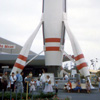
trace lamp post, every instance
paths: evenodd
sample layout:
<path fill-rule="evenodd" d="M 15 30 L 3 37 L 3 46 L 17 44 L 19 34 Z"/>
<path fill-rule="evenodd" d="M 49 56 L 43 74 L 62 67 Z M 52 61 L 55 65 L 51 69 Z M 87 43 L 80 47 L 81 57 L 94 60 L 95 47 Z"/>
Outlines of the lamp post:
<path fill-rule="evenodd" d="M 96 58 L 95 65 L 96 70 L 97 69 L 96 65 L 98 62 L 98 58 Z"/>
<path fill-rule="evenodd" d="M 98 69 L 96 67 L 97 62 L 98 64 L 98 58 L 95 58 L 95 60 L 93 59 L 90 60 L 91 62 L 90 68 L 91 66 L 92 65 L 94 70 Z"/>
<path fill-rule="evenodd" d="M 94 70 L 94 60 L 92 59 L 90 60 L 91 62 L 90 68 L 92 66 Z"/>

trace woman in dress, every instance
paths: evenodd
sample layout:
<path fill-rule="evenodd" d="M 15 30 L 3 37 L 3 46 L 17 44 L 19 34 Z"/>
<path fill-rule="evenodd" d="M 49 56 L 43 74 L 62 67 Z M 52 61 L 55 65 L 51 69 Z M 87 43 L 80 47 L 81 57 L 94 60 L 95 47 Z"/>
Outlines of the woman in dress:
<path fill-rule="evenodd" d="M 44 92 L 53 92 L 52 84 L 51 83 L 50 77 L 51 76 L 47 75 L 47 79 L 45 85 Z"/>

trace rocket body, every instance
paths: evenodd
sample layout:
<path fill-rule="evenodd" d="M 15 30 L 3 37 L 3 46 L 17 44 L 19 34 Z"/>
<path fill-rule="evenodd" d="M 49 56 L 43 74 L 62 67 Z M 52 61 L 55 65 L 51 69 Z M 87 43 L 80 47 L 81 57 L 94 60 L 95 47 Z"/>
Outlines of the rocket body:
<path fill-rule="evenodd" d="M 43 18 L 44 22 L 43 23 L 43 31 L 44 41 L 45 57 L 45 65 L 48 66 L 61 66 L 62 64 L 63 54 L 60 49 L 62 44 L 63 46 L 64 44 L 64 33 L 65 35 L 64 24 L 62 23 L 63 17 L 63 12 L 67 11 L 66 10 L 66 0 L 43 0 L 43 15 L 44 13 Z"/>

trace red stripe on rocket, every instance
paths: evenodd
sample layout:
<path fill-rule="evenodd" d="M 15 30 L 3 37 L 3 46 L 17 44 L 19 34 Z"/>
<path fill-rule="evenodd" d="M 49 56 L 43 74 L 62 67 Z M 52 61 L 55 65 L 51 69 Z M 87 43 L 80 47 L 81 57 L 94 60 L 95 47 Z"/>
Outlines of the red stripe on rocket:
<path fill-rule="evenodd" d="M 45 43 L 57 43 L 55 42 L 60 43 L 61 39 L 59 38 L 46 38 L 45 41 Z M 59 47 L 55 46 L 47 46 L 45 51 L 60 51 L 60 47 L 58 46 Z"/>
<path fill-rule="evenodd" d="M 60 42 L 62 40 L 59 38 L 47 38 L 46 37 L 45 42 Z"/>

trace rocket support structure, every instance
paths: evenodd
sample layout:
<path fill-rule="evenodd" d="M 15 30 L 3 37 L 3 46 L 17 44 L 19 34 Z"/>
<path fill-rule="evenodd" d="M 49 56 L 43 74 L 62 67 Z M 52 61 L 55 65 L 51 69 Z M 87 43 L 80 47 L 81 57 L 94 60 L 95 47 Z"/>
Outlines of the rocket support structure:
<path fill-rule="evenodd" d="M 44 48 L 45 56 L 45 65 L 48 66 L 62 66 L 63 57 L 65 34 L 65 28 L 70 39 L 74 55 L 76 66 L 77 64 L 77 68 L 81 74 L 85 76 L 89 76 L 90 74 L 88 70 L 87 64 L 85 60 L 84 56 L 77 41 L 74 36 L 70 30 L 68 26 L 66 12 L 66 0 L 43 0 L 43 5 L 42 14 L 43 12 L 42 18 L 39 24 L 34 32 L 27 41 L 23 47 L 18 57 L 12 70 L 12 72 L 16 72 L 17 71 L 21 72 L 23 69 L 26 63 L 27 58 L 29 53 L 30 48 L 35 37 L 41 25 L 42 25 L 43 31 Z"/>

